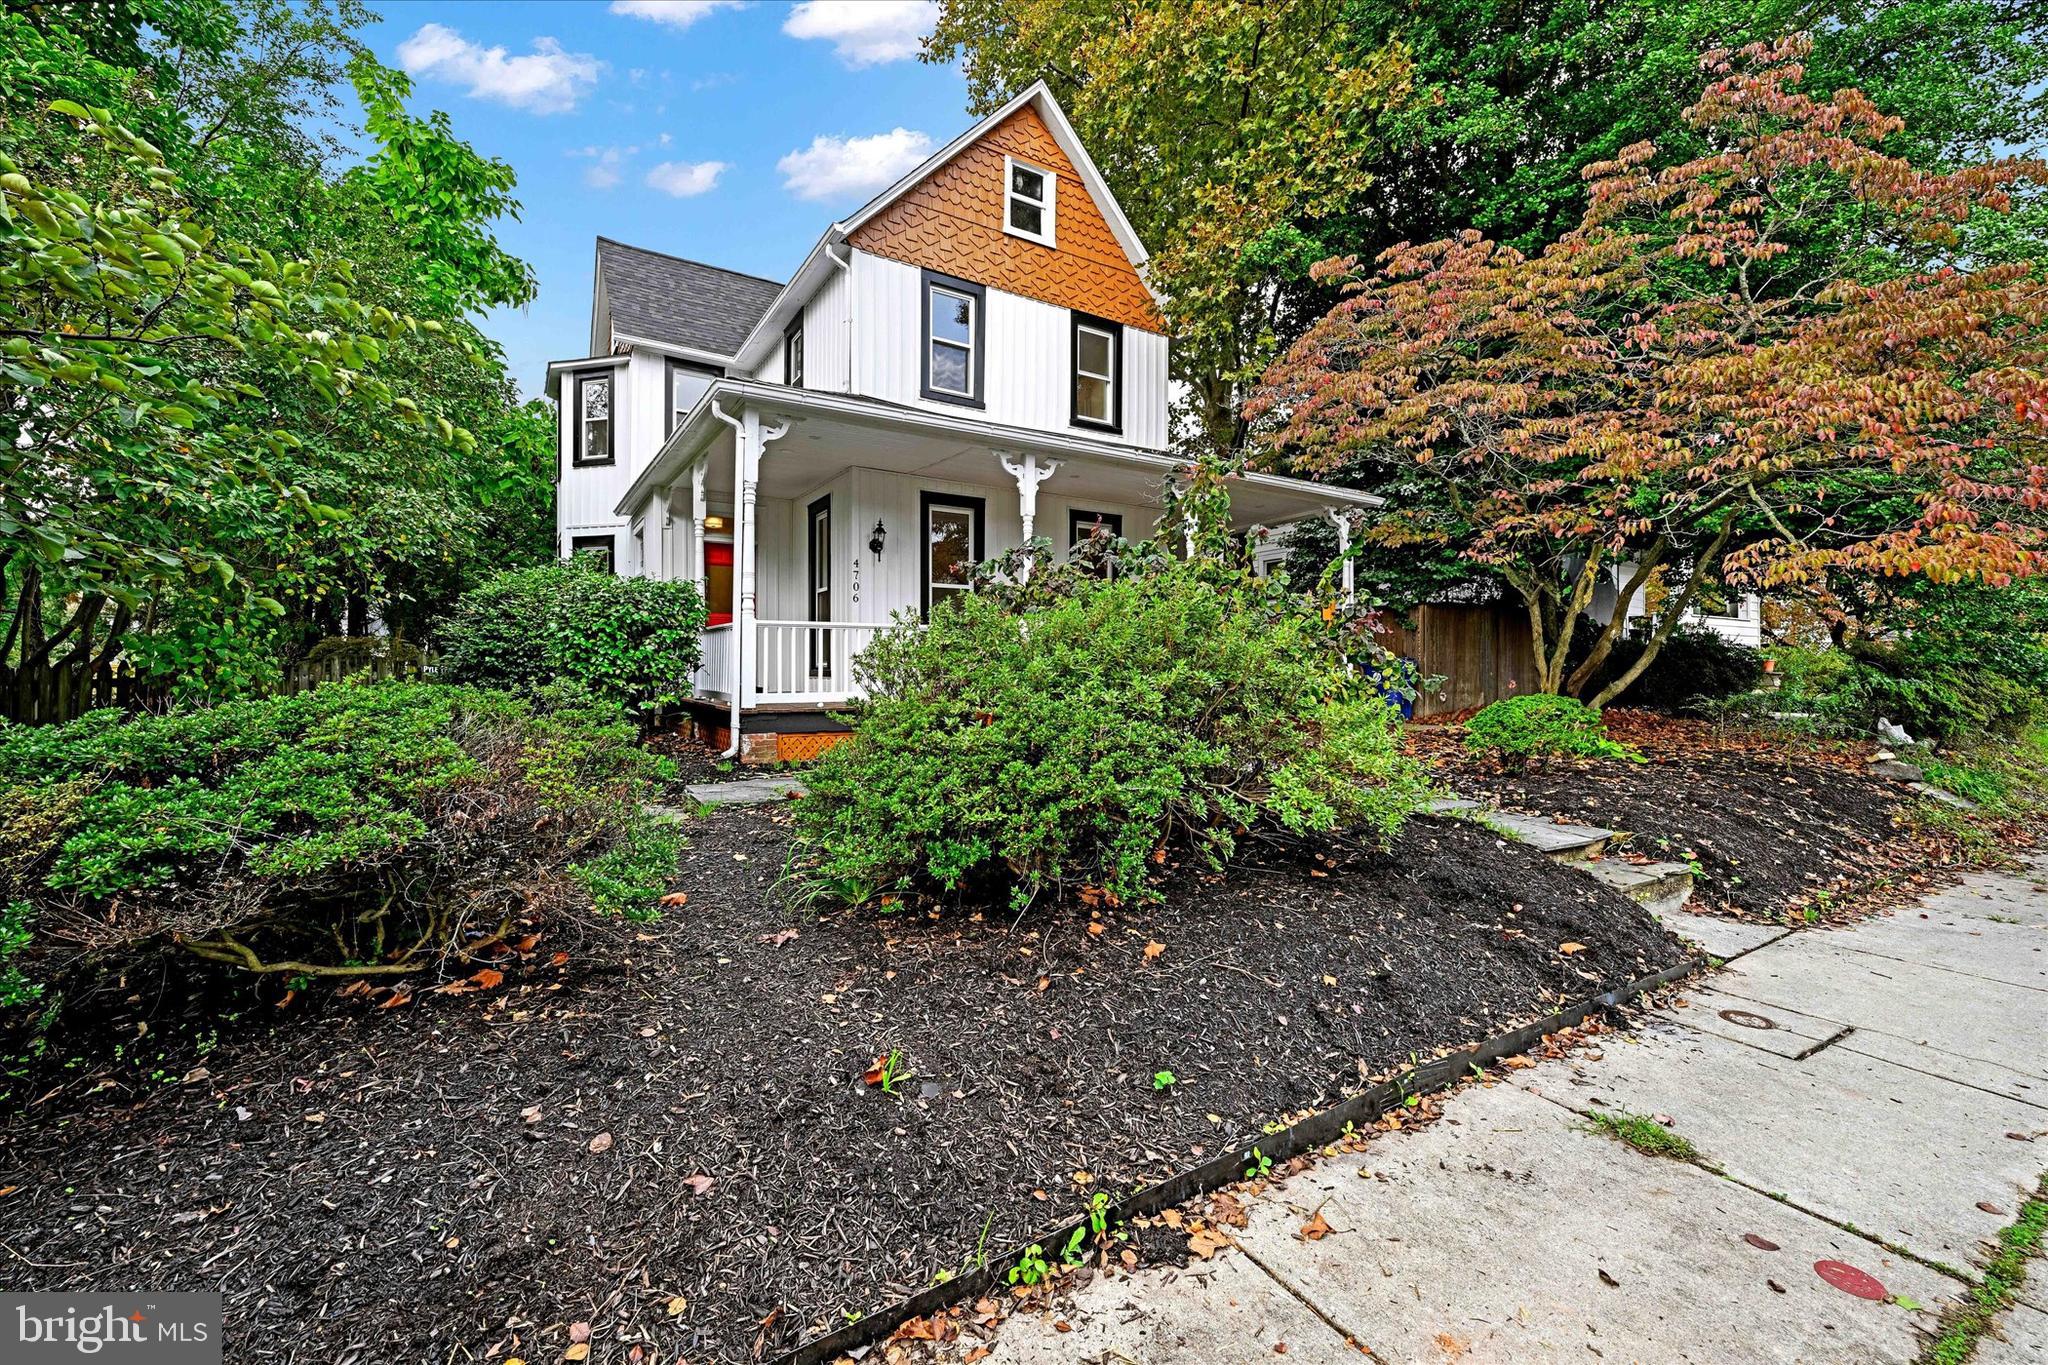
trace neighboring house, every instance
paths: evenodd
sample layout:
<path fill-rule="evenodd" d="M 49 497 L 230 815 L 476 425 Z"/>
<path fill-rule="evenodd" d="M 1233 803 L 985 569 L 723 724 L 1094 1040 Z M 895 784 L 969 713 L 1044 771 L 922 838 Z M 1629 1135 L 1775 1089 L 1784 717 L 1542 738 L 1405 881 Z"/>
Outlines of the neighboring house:
<path fill-rule="evenodd" d="M 1691 607 L 1681 618 L 1683 625 L 1711 630 L 1732 644 L 1754 649 L 1762 646 L 1762 606 L 1760 597 L 1754 593 L 1735 596 L 1728 604 L 1733 609 L 1726 615 Z M 1635 570 L 1632 562 L 1615 566 L 1597 587 L 1589 615 L 1603 625 L 1610 621 L 1620 593 Z M 1651 615 L 1643 592 L 1639 591 L 1626 606 L 1625 616 L 1631 621 Z"/>
<path fill-rule="evenodd" d="M 1063 553 L 1097 526 L 1136 539 L 1156 529 L 1162 484 L 1178 467 L 1169 454 L 1167 337 L 1143 270 L 1147 255 L 1050 92 L 1041 83 L 1017 96 L 823 236 L 783 286 L 600 239 L 589 358 L 555 363 L 548 378 L 562 415 L 558 528 L 562 552 L 605 552 L 620 572 L 698 582 L 711 609 L 693 712 L 713 743 L 750 761 L 811 757 L 845 729 L 834 713 L 859 695 L 852 660 L 898 614 L 919 614 L 967 587 L 970 567 L 1039 535 Z M 1275 476 L 1249 474 L 1235 483 L 1233 516 L 1240 529 L 1378 501 L 1369 495 Z"/>

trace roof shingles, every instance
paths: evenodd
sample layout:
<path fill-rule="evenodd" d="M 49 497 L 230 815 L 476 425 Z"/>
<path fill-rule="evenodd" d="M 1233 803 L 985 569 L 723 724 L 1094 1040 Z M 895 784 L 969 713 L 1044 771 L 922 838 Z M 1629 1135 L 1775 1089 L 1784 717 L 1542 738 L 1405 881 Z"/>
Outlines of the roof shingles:
<path fill-rule="evenodd" d="M 596 251 L 614 333 L 723 356 L 733 354 L 781 289 L 779 283 L 598 237 Z"/>

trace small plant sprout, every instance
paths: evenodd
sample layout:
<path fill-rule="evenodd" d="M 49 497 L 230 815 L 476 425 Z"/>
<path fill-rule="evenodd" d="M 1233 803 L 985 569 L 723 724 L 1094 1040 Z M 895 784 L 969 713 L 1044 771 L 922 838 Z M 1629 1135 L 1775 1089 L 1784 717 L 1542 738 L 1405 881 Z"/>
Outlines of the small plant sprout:
<path fill-rule="evenodd" d="M 1065 1266 L 1079 1266 L 1085 1259 L 1084 1246 L 1088 1231 L 1086 1225 L 1075 1227 L 1061 1252 L 1061 1261 Z"/>
<path fill-rule="evenodd" d="M 1039 1244 L 1032 1244 L 1020 1255 L 1017 1263 L 1008 1270 L 1006 1277 L 1009 1284 L 1031 1287 L 1044 1282 L 1050 1278 L 1051 1268 L 1044 1258 L 1043 1247 Z"/>
<path fill-rule="evenodd" d="M 1156 1091 L 1162 1091 L 1177 1084 L 1177 1078 L 1171 1070 L 1159 1070 L 1152 1076 L 1152 1088 Z"/>
<path fill-rule="evenodd" d="M 1271 1158 L 1264 1153 L 1260 1147 L 1255 1146 L 1252 1151 L 1243 1177 L 1248 1180 L 1265 1178 L 1271 1171 L 1274 1164 Z"/>
<path fill-rule="evenodd" d="M 883 1093 L 893 1095 L 898 1085 L 915 1074 L 900 1048 L 892 1049 L 878 1057 L 863 1077 L 865 1084 L 880 1089 Z"/>

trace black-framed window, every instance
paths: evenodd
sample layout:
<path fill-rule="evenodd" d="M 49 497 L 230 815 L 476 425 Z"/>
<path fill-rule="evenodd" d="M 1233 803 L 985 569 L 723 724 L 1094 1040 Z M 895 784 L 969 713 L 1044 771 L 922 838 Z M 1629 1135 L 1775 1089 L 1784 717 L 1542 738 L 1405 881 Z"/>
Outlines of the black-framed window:
<path fill-rule="evenodd" d="M 1071 316 L 1071 350 L 1070 421 L 1072 425 L 1116 432 L 1121 432 L 1121 371 L 1123 335 L 1122 325 L 1075 311 Z"/>
<path fill-rule="evenodd" d="M 1075 507 L 1068 510 L 1068 541 L 1070 550 L 1079 546 L 1091 538 L 1098 530 L 1110 538 L 1121 538 L 1123 534 L 1123 519 L 1120 513 L 1101 512 Z"/>
<path fill-rule="evenodd" d="M 985 371 L 985 292 L 981 286 L 928 270 L 921 271 L 922 327 L 921 395 L 927 399 L 975 407 L 985 407 L 983 383 Z"/>
<path fill-rule="evenodd" d="M 606 573 L 616 573 L 616 537 L 611 534 L 596 535 L 579 535 L 571 537 L 570 558 L 581 558 L 588 555 L 596 559 Z"/>
<path fill-rule="evenodd" d="M 986 558 L 986 502 L 983 498 L 926 491 L 920 495 L 920 577 L 922 614 L 928 619 L 932 606 L 948 597 L 969 591 L 973 567 Z"/>
<path fill-rule="evenodd" d="M 831 495 L 826 493 L 808 506 L 808 620 L 815 622 L 832 621 L 832 562 Z M 806 631 L 809 638 L 809 663 L 813 675 L 830 676 L 831 659 L 827 631 Z"/>
<path fill-rule="evenodd" d="M 577 374 L 574 387 L 575 405 L 572 463 L 578 466 L 607 465 L 615 463 L 613 385 L 613 372 L 607 370 Z"/>
<path fill-rule="evenodd" d="M 805 339 L 803 315 L 801 310 L 785 332 L 784 349 L 784 382 L 790 386 L 800 388 L 804 386 Z"/>
<path fill-rule="evenodd" d="M 665 379 L 666 435 L 671 435 L 714 382 L 723 376 L 723 371 L 717 368 L 669 358 L 667 362 Z"/>

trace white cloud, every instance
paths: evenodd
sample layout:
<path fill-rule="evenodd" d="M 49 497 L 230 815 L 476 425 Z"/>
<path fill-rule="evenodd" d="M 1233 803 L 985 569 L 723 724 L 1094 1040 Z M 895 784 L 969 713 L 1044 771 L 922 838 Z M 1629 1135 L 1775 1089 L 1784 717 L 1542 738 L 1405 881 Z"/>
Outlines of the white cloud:
<path fill-rule="evenodd" d="M 646 185 L 678 198 L 692 197 L 710 191 L 727 168 L 727 163 L 716 161 L 694 162 L 663 162 L 651 168 L 646 177 Z"/>
<path fill-rule="evenodd" d="M 776 165 L 784 177 L 785 188 L 800 198 L 810 200 L 841 199 L 882 190 L 923 161 L 934 147 L 928 134 L 899 127 L 889 132 L 866 137 L 816 136 L 808 149 L 793 151 L 781 158 Z"/>
<path fill-rule="evenodd" d="M 621 183 L 624 167 L 640 150 L 638 146 L 589 146 L 570 150 L 569 156 L 588 159 L 594 163 L 585 170 L 583 178 L 586 185 L 596 190 L 611 190 Z"/>
<path fill-rule="evenodd" d="M 832 42 L 836 54 L 845 65 L 856 68 L 917 57 L 921 39 L 931 32 L 940 12 L 939 0 L 806 0 L 793 8 L 782 28 L 787 35 L 800 39 L 824 39 Z"/>
<path fill-rule="evenodd" d="M 684 30 L 718 10 L 744 8 L 744 0 L 611 0 L 610 13 L 644 19 Z"/>
<path fill-rule="evenodd" d="M 437 23 L 427 23 L 399 46 L 397 55 L 405 72 L 467 86 L 471 97 L 493 100 L 538 114 L 568 112 L 595 86 L 606 65 L 591 54 L 567 52 L 552 36 L 535 38 L 533 53 L 514 57 L 501 46 L 486 48 L 463 37 L 458 31 Z"/>

